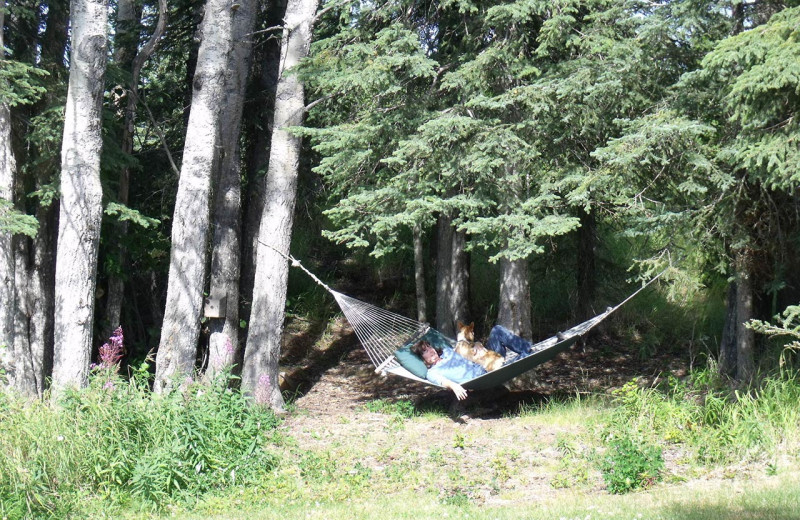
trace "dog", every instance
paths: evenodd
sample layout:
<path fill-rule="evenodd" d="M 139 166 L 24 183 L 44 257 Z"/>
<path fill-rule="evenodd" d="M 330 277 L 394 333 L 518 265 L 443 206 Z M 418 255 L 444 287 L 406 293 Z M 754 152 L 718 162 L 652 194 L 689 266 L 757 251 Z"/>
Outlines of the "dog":
<path fill-rule="evenodd" d="M 498 353 L 486 348 L 479 342 L 474 341 L 474 322 L 467 325 L 458 320 L 457 325 L 457 343 L 455 349 L 456 353 L 468 360 L 480 365 L 488 372 L 499 369 L 504 364 L 504 358 Z"/>

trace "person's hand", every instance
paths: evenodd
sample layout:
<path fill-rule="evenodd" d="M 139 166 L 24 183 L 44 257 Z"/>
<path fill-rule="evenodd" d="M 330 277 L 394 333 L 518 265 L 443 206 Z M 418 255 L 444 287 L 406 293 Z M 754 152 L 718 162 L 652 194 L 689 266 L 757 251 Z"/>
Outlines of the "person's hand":
<path fill-rule="evenodd" d="M 467 395 L 467 391 L 460 385 L 456 383 L 451 383 L 451 389 L 454 393 L 458 400 L 462 400 L 466 399 Z"/>

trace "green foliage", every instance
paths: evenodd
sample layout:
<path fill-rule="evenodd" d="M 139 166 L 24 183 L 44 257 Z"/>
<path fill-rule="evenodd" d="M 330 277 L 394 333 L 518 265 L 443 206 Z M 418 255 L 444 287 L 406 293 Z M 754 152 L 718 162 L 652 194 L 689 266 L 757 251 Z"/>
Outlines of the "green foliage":
<path fill-rule="evenodd" d="M 4 199 L 0 199 L 0 231 L 11 233 L 12 235 L 21 234 L 28 236 L 32 238 L 36 236 L 38 229 L 38 222 L 35 217 L 24 214 L 14 209 L 12 204 Z"/>
<path fill-rule="evenodd" d="M 784 346 L 784 354 L 788 351 L 793 352 L 800 351 L 800 305 L 790 305 L 775 319 L 776 323 L 772 323 L 759 320 L 752 320 L 746 325 L 759 333 L 772 337 L 788 338 L 789 343 Z M 784 358 L 782 355 L 782 362 Z"/>
<path fill-rule="evenodd" d="M 113 202 L 109 202 L 106 207 L 105 212 L 106 215 L 117 217 L 120 222 L 128 221 L 138 225 L 144 228 L 148 228 L 156 226 L 161 222 L 156 219 L 142 215 L 139 211 L 130 208 L 118 203 Z"/>
<path fill-rule="evenodd" d="M 250 405 L 242 395 L 228 388 L 228 376 L 224 375 L 209 383 L 188 382 L 182 388 L 164 396 L 154 396 L 149 392 L 147 376 L 148 368 L 145 362 L 128 382 L 105 370 L 96 373 L 88 389 L 66 393 L 56 406 L 44 403 L 24 404 L 5 393 L 0 393 L 0 415 L 5 426 L 0 433 L 0 444 L 5 455 L 0 464 L 0 514 L 15 518 L 50 516 L 58 518 L 80 515 L 86 499 L 94 497 L 116 505 L 132 504 L 147 508 L 158 508 L 226 487 L 251 484 L 260 480 L 275 466 L 277 458 L 269 451 L 277 421 L 271 411 Z"/>
<path fill-rule="evenodd" d="M 651 486 L 661 478 L 661 472 L 664 466 L 662 451 L 659 447 L 635 441 L 631 437 L 613 438 L 607 445 L 608 451 L 601 464 L 601 470 L 609 492 L 619 494 Z"/>
<path fill-rule="evenodd" d="M 46 88 L 42 84 L 42 79 L 48 77 L 48 72 L 43 70 L 15 60 L 0 59 L 0 103 L 12 107 L 33 103 L 46 92 Z"/>
<path fill-rule="evenodd" d="M 713 369 L 697 370 L 687 382 L 671 378 L 658 388 L 641 388 L 632 381 L 615 393 L 615 412 L 605 431 L 606 438 L 630 438 L 654 445 L 677 444 L 684 446 L 692 459 L 701 464 L 732 462 L 762 458 L 784 448 L 789 440 L 785 436 L 785 432 L 794 428 L 800 415 L 795 407 L 800 394 L 800 381 L 796 373 L 785 370 L 763 379 L 758 386 L 748 393 L 738 391 L 732 392 Z"/>

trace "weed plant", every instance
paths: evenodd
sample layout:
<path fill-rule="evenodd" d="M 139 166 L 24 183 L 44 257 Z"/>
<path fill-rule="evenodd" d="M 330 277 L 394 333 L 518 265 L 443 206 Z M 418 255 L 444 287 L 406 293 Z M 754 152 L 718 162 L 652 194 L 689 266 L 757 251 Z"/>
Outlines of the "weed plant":
<path fill-rule="evenodd" d="M 278 422 L 272 411 L 250 405 L 242 395 L 228 388 L 230 374 L 222 374 L 212 382 L 202 383 L 188 380 L 167 395 L 154 395 L 149 391 L 148 367 L 145 362 L 126 381 L 106 366 L 95 371 L 88 388 L 66 392 L 55 402 L 24 403 L 8 393 L 0 393 L 0 454 L 0 518 L 67 518 L 81 515 L 89 500 L 97 500 L 104 505 L 160 509 L 169 504 L 191 501 L 210 491 L 232 486 L 254 483 L 270 472 L 277 461 L 270 448 L 276 440 L 275 429 Z"/>
<path fill-rule="evenodd" d="M 604 435 L 607 441 L 614 438 L 630 438 L 637 442 L 658 445 L 680 444 L 685 447 L 695 461 L 701 464 L 727 463 L 775 458 L 779 450 L 791 448 L 800 427 L 800 411 L 796 408 L 800 396 L 800 379 L 795 372 L 783 370 L 762 379 L 758 385 L 749 391 L 733 391 L 719 379 L 713 367 L 694 372 L 686 381 L 671 378 L 661 387 L 641 388 L 633 382 L 628 384 L 615 393 L 615 408 Z"/>

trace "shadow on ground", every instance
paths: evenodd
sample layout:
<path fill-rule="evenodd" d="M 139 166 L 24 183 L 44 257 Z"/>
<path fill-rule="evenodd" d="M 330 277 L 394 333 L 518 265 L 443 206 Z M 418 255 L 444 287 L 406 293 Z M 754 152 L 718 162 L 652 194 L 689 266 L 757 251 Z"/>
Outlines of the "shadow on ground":
<path fill-rule="evenodd" d="M 378 399 L 413 401 L 418 410 L 444 410 L 453 413 L 464 412 L 474 417 L 491 418 L 518 414 L 523 409 L 535 408 L 553 400 L 565 400 L 578 394 L 604 394 L 634 379 L 645 384 L 652 384 L 667 374 L 682 377 L 687 369 L 672 356 L 655 356 L 643 361 L 635 352 L 628 351 L 609 337 L 597 334 L 585 346 L 576 346 L 503 386 L 495 389 L 471 392 L 467 400 L 455 407 L 451 391 L 395 376 L 384 377 L 374 373 L 374 367 L 346 320 L 340 318 L 332 322 L 295 322 L 287 325 L 281 362 L 282 387 L 291 400 L 297 400 L 319 391 L 321 404 L 331 409 L 351 408 Z"/>

